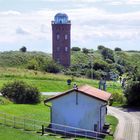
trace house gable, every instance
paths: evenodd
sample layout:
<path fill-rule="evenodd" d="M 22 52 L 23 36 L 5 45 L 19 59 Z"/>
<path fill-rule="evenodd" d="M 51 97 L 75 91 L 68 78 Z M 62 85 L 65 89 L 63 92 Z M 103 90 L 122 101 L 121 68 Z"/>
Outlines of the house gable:
<path fill-rule="evenodd" d="M 95 99 L 100 100 L 106 102 L 110 99 L 111 95 L 111 94 L 96 88 L 91 87 L 91 86 L 90 86 L 87 85 L 83 86 L 78 89 L 73 89 L 63 93 L 55 96 L 44 101 L 44 103 L 46 103 L 50 101 L 55 100 L 58 98 L 63 97 L 61 96 L 65 96 L 74 92 L 75 90 L 75 93 L 81 93 Z"/>

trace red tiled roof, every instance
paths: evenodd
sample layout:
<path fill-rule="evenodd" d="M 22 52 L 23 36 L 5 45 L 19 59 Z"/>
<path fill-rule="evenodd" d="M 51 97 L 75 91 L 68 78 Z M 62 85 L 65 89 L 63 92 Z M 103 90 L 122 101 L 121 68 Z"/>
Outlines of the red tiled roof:
<path fill-rule="evenodd" d="M 88 85 L 83 85 L 85 86 L 82 86 L 77 89 L 73 89 L 58 95 L 54 96 L 53 97 L 46 100 L 43 102 L 45 103 L 60 97 L 65 95 L 69 93 L 74 91 L 78 91 L 81 92 L 81 93 L 94 98 L 107 102 L 111 97 L 111 94 L 105 91 L 92 87 Z"/>
<path fill-rule="evenodd" d="M 78 90 L 88 95 L 99 99 L 104 101 L 108 101 L 110 99 L 111 95 L 111 94 L 107 92 L 93 87 L 86 85 L 81 87 L 78 89 Z"/>

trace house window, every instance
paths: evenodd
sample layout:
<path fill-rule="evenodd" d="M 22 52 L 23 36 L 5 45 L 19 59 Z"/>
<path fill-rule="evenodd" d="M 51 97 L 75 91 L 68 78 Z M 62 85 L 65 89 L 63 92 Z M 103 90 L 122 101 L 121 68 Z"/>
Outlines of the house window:
<path fill-rule="evenodd" d="M 65 47 L 65 52 L 69 51 L 68 50 L 68 47 Z"/>
<path fill-rule="evenodd" d="M 57 34 L 56 37 L 57 40 L 61 39 L 60 38 L 60 34 Z"/>
<path fill-rule="evenodd" d="M 69 39 L 68 38 L 68 35 L 66 33 L 65 35 L 65 40 Z"/>

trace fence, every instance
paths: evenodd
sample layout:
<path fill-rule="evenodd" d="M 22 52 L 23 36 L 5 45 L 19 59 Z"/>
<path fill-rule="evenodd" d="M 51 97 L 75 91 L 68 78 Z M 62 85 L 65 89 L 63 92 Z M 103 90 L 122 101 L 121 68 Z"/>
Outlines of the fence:
<path fill-rule="evenodd" d="M 41 121 L 35 120 L 19 117 L 1 112 L 0 113 L 0 124 L 6 125 L 7 126 L 11 126 L 15 128 L 23 129 L 23 130 L 39 132 L 43 134 L 44 135 L 52 135 L 52 133 L 56 135 L 61 134 L 61 136 L 65 137 L 69 136 L 76 137 L 93 138 L 96 139 L 101 140 L 108 134 L 99 132 L 83 129 L 77 128 L 64 125 L 63 125 L 52 123 Z"/>
<path fill-rule="evenodd" d="M 19 117 L 12 115 L 1 112 L 0 113 L 0 123 L 5 125 L 8 126 L 12 126 L 12 127 L 26 130 L 31 131 L 41 131 L 42 125 L 46 126 L 50 124 L 42 121 L 41 121 L 30 119 L 25 118 L 23 117 Z"/>

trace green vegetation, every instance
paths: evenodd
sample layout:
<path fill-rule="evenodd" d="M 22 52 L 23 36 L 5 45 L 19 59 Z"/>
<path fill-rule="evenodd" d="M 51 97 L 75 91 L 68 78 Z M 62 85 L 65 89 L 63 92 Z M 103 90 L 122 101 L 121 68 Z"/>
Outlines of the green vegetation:
<path fill-rule="evenodd" d="M 5 84 L 4 85 L 1 90 L 1 94 L 5 97 L 9 99 L 15 103 L 26 104 L 35 104 L 40 102 L 40 95 L 41 95 L 38 90 L 37 88 L 27 84 L 26 83 L 22 81 L 17 81 L 16 79 L 16 81 Z"/>
<path fill-rule="evenodd" d="M 0 52 L 0 67 L 6 67 L 27 68 L 37 70 L 41 70 L 43 66 L 47 62 L 51 60 L 51 56 L 48 54 L 41 52 L 24 52 L 24 53 L 21 51 L 11 51 L 7 52 Z"/>
<path fill-rule="evenodd" d="M 116 48 L 115 51 L 100 45 L 97 51 L 90 50 L 89 49 L 87 53 L 85 53 L 82 51 L 72 51 L 72 64 L 70 68 L 67 70 L 63 72 L 68 75 L 83 76 L 90 78 L 92 77 L 95 79 L 101 79 L 99 78 L 104 77 L 108 80 L 113 80 L 117 78 L 113 78 L 114 74 L 116 77 L 126 74 L 129 74 L 130 70 L 133 73 L 135 69 L 135 67 L 138 67 L 138 72 L 140 69 L 140 64 L 138 60 L 140 59 L 140 53 L 138 52 L 127 52 L 123 51 L 119 48 Z"/>
<path fill-rule="evenodd" d="M 15 104 L 14 104 L 10 102 L 9 103 L 4 105 L 0 105 L 0 110 L 2 110 L 1 114 L 0 112 L 0 117 L 2 112 L 8 113 L 7 116 L 5 117 L 11 119 L 9 120 L 19 120 L 18 117 L 23 118 L 25 121 L 29 119 L 31 120 L 35 120 L 43 122 L 50 122 L 50 111 L 48 107 L 43 104 L 43 102 L 39 104 L 35 105 L 16 104 Z M 44 140 L 44 138 L 49 139 L 57 139 L 56 137 L 44 136 L 38 136 L 41 134 L 35 134 L 35 132 L 33 131 L 28 131 L 28 134 L 27 131 L 23 131 L 23 129 L 17 129 L 0 125 L 0 133 L 3 135 L 0 135 L 0 140 L 1 138 L 6 139 L 8 139 L 7 135 L 10 136 L 11 140 L 25 140 L 29 138 L 32 140 L 33 139 Z M 116 124 L 117 126 L 116 120 L 115 118 L 111 116 L 107 116 L 107 122 L 111 124 L 112 132 L 114 132 L 115 126 Z M 112 140 L 113 138 L 112 136 L 108 136 L 107 135 L 106 140 Z M 5 123 L 4 121 L 5 120 L 0 119 L 0 123 Z M 8 117 L 8 114 L 13 116 L 12 117 Z M 25 126 L 29 128 L 26 122 Z M 4 97 L 2 97 L 0 98 L 5 100 Z M 13 123 L 12 122 L 11 126 L 15 125 Z M 17 117 L 14 119 L 13 115 Z M 79 138 L 77 139 L 82 140 L 82 138 Z M 3 130 L 5 130 L 6 133 L 5 134 Z M 7 125 L 9 123 L 7 122 L 6 122 Z M 16 123 L 15 123 L 16 126 L 18 124 Z M 20 120 L 21 122 L 21 119 Z M 9 124 L 10 126 L 10 123 Z M 40 125 L 41 127 L 41 124 Z M 20 136 L 21 135 L 23 136 Z"/>
<path fill-rule="evenodd" d="M 32 70 L 23 69 L 17 68 L 19 69 L 13 68 L 0 68 L 0 88 L 2 87 L 4 83 L 11 82 L 15 80 L 21 80 L 38 88 L 40 92 L 59 92 L 68 90 L 73 87 L 74 82 L 76 82 L 78 86 L 82 85 L 87 84 L 91 85 L 95 87 L 99 87 L 98 86 L 99 81 L 98 80 L 94 80 L 83 78 L 79 78 L 71 76 L 67 76 L 60 74 L 51 74 L 49 73 L 36 71 Z M 122 89 L 120 83 L 116 82 L 108 81 L 107 84 L 107 91 L 111 93 L 122 93 Z M 72 79 L 72 83 L 69 87 L 67 84 L 67 79 Z"/>
<path fill-rule="evenodd" d="M 119 48 L 115 48 L 115 51 L 100 45 L 97 51 L 95 51 L 84 48 L 82 50 L 78 47 L 73 48 L 71 54 L 72 64 L 70 68 L 65 69 L 57 65 L 51 61 L 51 56 L 48 54 L 40 52 L 29 52 L 25 51 L 25 48 L 21 48 L 24 50 L 16 51 L 4 52 L 0 52 L 0 90 L 4 84 L 16 80 L 20 80 L 38 88 L 40 92 L 62 92 L 68 90 L 74 86 L 72 85 L 76 82 L 78 86 L 86 84 L 96 87 L 98 87 L 99 79 L 102 77 L 106 77 L 106 79 L 111 80 L 115 80 L 117 79 L 111 79 L 111 75 L 117 74 L 116 75 L 132 79 L 133 78 L 127 75 L 135 75 L 135 80 L 137 75 L 134 73 L 140 73 L 140 52 L 132 51 L 127 52 L 123 51 Z M 42 103 L 34 105 L 24 104 L 13 104 L 8 100 L 0 96 L 0 111 L 7 113 L 28 119 L 32 119 L 49 122 L 50 120 L 50 113 L 49 108 Z M 15 140 L 18 139 L 18 135 L 22 140 L 31 139 L 44 139 L 44 138 L 37 135 L 33 135 L 32 133 L 28 134 L 22 131 L 5 127 L 5 126 L 0 125 L 0 132 L 1 134 L 0 139 L 9 139 L 8 135 Z M 114 101 L 113 105 L 123 105 L 126 100 L 123 95 L 123 90 L 120 83 L 113 81 L 107 81 L 107 91 L 111 93 L 114 97 Z M 111 123 L 112 132 L 114 132 L 116 126 L 118 122 L 116 119 L 111 116 L 108 116 L 106 121 Z M 138 99 L 139 90 L 137 90 L 136 95 L 132 93 L 129 97 L 134 99 Z M 72 84 L 68 87 L 67 83 L 68 78 L 72 80 Z M 46 72 L 51 72 L 56 73 L 60 71 L 61 70 L 60 74 L 52 74 Z M 50 139 L 55 139 L 55 137 L 45 137 L 45 139 Z M 109 136 L 105 138 L 110 140 L 113 138 Z M 7 131 L 7 134 L 4 134 L 4 131 Z M 139 84 L 135 86 L 139 88 Z M 137 98 L 133 98 L 132 94 L 133 95 Z M 91 79 L 92 76 L 94 80 Z M 53 67 L 51 64 L 53 63 Z M 21 134 L 23 137 L 22 139 Z"/>
<path fill-rule="evenodd" d="M 140 101 L 139 103 L 140 99 L 140 81 L 129 81 L 129 82 L 126 87 L 124 91 L 124 94 L 126 98 L 126 101 L 127 105 L 132 106 L 140 107 Z"/>
<path fill-rule="evenodd" d="M 140 56 L 140 52 L 133 51 L 131 52 L 126 52 L 121 50 L 121 48 L 115 48 L 115 51 L 112 50 L 104 46 L 99 45 L 97 51 L 95 51 L 84 48 L 82 50 L 78 47 L 73 47 L 71 53 L 71 57 L 72 63 L 70 68 L 66 69 L 57 65 L 57 64 L 51 61 L 51 56 L 48 54 L 40 52 L 27 52 L 17 51 L 1 52 L 0 55 L 0 67 L 11 67 L 26 68 L 32 70 L 36 70 L 49 72 L 53 72 L 55 73 L 61 71 L 61 73 L 63 73 L 67 75 L 70 75 L 89 78 L 93 77 L 95 79 L 99 79 L 103 76 L 107 78 L 105 79 L 111 80 L 109 79 L 113 80 L 112 75 L 121 75 L 131 72 L 129 71 L 133 72 L 135 67 L 137 66 L 139 72 L 140 68 L 140 61 L 139 63 Z M 25 49 L 24 46 L 23 49 Z"/>
<path fill-rule="evenodd" d="M 110 124 L 110 128 L 112 135 L 113 135 L 116 129 L 118 123 L 118 119 L 113 116 L 109 115 L 107 115 L 106 120 L 106 122 Z M 112 136 L 106 136 L 106 139 L 108 140 L 112 140 Z"/>
<path fill-rule="evenodd" d="M 112 126 L 110 126 L 112 133 L 113 135 L 114 133 L 118 123 L 118 119 L 113 116 L 109 115 L 107 115 L 106 120 L 106 122 L 110 124 Z"/>
<path fill-rule="evenodd" d="M 17 104 L 9 103 L 11 104 L 4 105 L 0 105 L 0 109 L 2 112 L 17 116 L 18 117 L 20 117 L 28 119 L 34 119 L 36 120 L 49 122 L 50 120 L 50 113 L 49 108 L 44 105 L 43 103 L 35 105 L 21 104 Z"/>
<path fill-rule="evenodd" d="M 18 129 L 14 129 L 10 127 L 5 127 L 7 126 L 0 125 L 0 135 L 1 133 L 0 138 L 0 140 L 10 140 L 8 139 L 15 140 L 52 140 L 59 139 L 51 136 L 42 136 L 38 134 L 38 135 L 33 132 L 29 132 Z M 65 140 L 60 138 L 59 138 L 61 140 Z"/>

